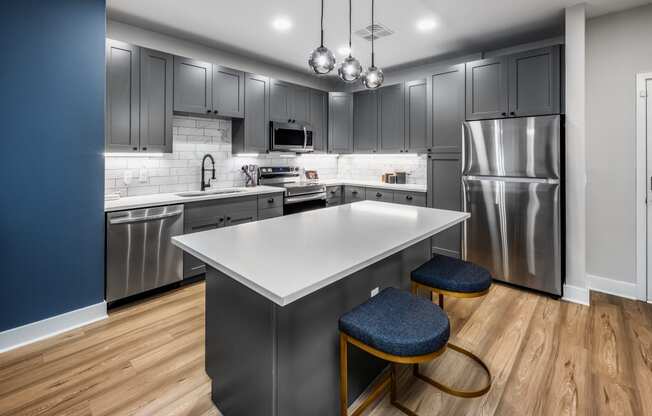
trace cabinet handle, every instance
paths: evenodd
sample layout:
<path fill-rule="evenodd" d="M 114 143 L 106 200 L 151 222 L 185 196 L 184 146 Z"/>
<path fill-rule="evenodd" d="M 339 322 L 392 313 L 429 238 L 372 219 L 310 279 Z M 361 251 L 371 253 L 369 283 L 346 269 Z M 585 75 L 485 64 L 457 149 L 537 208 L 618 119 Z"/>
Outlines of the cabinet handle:
<path fill-rule="evenodd" d="M 211 113 L 212 112 L 209 108 L 207 111 L 207 113 Z"/>
<path fill-rule="evenodd" d="M 510 115 L 514 116 L 517 114 L 514 112 L 510 112 Z"/>
<path fill-rule="evenodd" d="M 352 195 L 357 195 L 358 193 L 358 191 L 354 191 L 356 190 L 352 191 Z"/>
<path fill-rule="evenodd" d="M 133 150 L 136 151 L 139 149 L 137 147 L 133 147 Z"/>
<path fill-rule="evenodd" d="M 330 193 L 334 195 L 335 193 L 336 195 L 336 191 L 335 190 L 331 190 Z"/>
<path fill-rule="evenodd" d="M 407 195 L 406 198 L 409 202 L 410 201 L 414 198 L 410 195 Z"/>
<path fill-rule="evenodd" d="M 274 198 L 269 198 L 268 201 L 268 203 L 273 203 L 274 202 Z"/>
<path fill-rule="evenodd" d="M 143 147 L 142 150 L 145 151 L 147 150 L 147 147 Z"/>
<path fill-rule="evenodd" d="M 226 217 L 226 220 L 229 221 L 231 220 L 231 217 Z"/>
<path fill-rule="evenodd" d="M 501 116 L 505 116 L 508 114 L 505 112 L 500 113 L 503 115 Z"/>
<path fill-rule="evenodd" d="M 290 119 L 288 119 L 288 123 L 291 123 L 293 121 Z"/>
<path fill-rule="evenodd" d="M 214 114 L 218 114 L 218 110 L 214 110 L 214 112 L 213 110 Z"/>
<path fill-rule="evenodd" d="M 382 194 L 378 192 L 377 194 L 376 192 L 376 197 L 379 198 L 383 197 L 382 196 Z"/>
<path fill-rule="evenodd" d="M 431 152 L 431 148 L 428 148 L 427 151 L 430 152 Z"/>

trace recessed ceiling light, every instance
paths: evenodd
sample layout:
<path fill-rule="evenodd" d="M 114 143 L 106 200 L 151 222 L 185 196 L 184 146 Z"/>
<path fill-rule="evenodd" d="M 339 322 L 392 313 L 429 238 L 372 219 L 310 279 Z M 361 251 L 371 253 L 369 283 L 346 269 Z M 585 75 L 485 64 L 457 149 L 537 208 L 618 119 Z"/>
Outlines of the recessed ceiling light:
<path fill-rule="evenodd" d="M 285 32 L 292 28 L 293 25 L 291 20 L 289 18 L 282 16 L 280 16 L 275 18 L 272 22 L 272 24 L 273 28 L 280 32 Z"/>
<path fill-rule="evenodd" d="M 432 18 L 425 18 L 418 20 L 416 24 L 417 29 L 422 32 L 427 32 L 432 30 L 437 26 L 436 21 Z"/>
<path fill-rule="evenodd" d="M 338 48 L 338 53 L 343 56 L 348 56 L 351 51 L 351 50 L 348 46 L 344 45 L 346 46 L 340 46 L 342 47 Z"/>

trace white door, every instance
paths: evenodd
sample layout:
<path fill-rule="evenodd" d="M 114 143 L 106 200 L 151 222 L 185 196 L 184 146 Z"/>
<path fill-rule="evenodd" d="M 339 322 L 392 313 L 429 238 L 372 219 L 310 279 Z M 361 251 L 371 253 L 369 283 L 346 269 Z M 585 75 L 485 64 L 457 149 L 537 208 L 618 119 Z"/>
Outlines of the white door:
<path fill-rule="evenodd" d="M 645 132 L 647 153 L 647 173 L 646 177 L 647 199 L 647 280 L 647 300 L 652 302 L 652 75 L 645 77 L 645 88 L 640 97 L 644 102 L 644 126 L 639 127 Z"/>

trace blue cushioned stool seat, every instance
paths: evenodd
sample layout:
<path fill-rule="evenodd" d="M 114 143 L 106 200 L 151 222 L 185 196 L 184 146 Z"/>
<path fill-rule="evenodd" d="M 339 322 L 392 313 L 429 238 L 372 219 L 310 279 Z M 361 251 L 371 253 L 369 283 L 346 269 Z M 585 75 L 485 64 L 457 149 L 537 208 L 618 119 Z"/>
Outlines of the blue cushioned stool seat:
<path fill-rule="evenodd" d="M 388 354 L 399 356 L 416 356 L 429 354 L 439 350 L 446 345 L 450 335 L 450 324 L 447 316 L 439 307 L 428 300 L 416 296 L 408 292 L 393 288 L 386 288 L 374 297 L 356 307 L 342 316 L 339 321 L 339 329 L 346 334 L 376 349 Z"/>
<path fill-rule="evenodd" d="M 442 255 L 435 255 L 431 260 L 425 263 L 411 273 L 411 279 L 416 282 L 426 286 L 443 290 L 454 292 L 469 293 L 486 291 L 491 286 L 492 280 L 491 274 L 485 269 L 472 263 Z"/>

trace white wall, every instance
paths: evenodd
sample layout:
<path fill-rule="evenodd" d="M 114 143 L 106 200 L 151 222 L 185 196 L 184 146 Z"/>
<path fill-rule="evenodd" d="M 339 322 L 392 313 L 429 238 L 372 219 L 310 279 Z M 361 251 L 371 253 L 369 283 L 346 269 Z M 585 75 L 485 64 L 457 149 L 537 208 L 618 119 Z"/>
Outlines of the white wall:
<path fill-rule="evenodd" d="M 587 206 L 587 272 L 591 275 L 628 283 L 635 283 L 636 234 L 635 213 L 636 125 L 636 74 L 640 72 L 652 72 L 652 5 L 642 7 L 589 20 L 587 24 L 587 147 L 588 169 Z"/>
<path fill-rule="evenodd" d="M 187 57 L 223 65 L 231 68 L 276 78 L 297 84 L 327 91 L 331 90 L 334 80 L 327 78 L 319 78 L 308 73 L 303 73 L 264 62 L 260 60 L 213 48 L 160 33 L 112 20 L 107 20 L 107 37 L 116 40 L 127 42 L 176 55 Z"/>
<path fill-rule="evenodd" d="M 584 3 L 565 10 L 565 61 L 566 133 L 565 154 L 566 213 L 566 282 L 564 290 L 565 297 L 584 303 L 589 303 L 586 276 L 586 197 L 585 192 L 586 174 L 585 125 L 585 106 L 586 102 L 585 87 L 585 33 L 586 11 Z"/>

